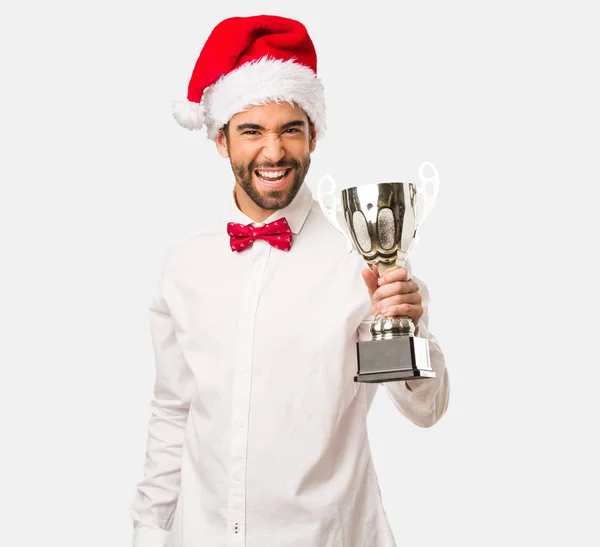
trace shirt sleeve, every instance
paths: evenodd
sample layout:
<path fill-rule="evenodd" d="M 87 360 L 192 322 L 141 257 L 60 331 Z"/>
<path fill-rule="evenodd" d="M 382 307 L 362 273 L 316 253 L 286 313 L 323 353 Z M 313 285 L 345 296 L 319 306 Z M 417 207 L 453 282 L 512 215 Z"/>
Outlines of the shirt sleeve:
<path fill-rule="evenodd" d="M 382 382 L 386 392 L 400 412 L 418 426 L 423 427 L 430 427 L 440 420 L 447 410 L 449 399 L 449 383 L 444 354 L 437 339 L 429 330 L 429 313 L 430 295 L 427 285 L 412 273 L 410 263 L 407 259 L 404 264 L 410 275 L 412 280 L 418 284 L 422 299 L 423 314 L 417 326 L 415 335 L 428 340 L 431 366 L 435 373 L 436 377 L 417 380 L 390 382 Z M 369 329 L 373 316 L 369 316 L 363 320 L 359 329 L 359 340 L 371 340 Z"/>
<path fill-rule="evenodd" d="M 145 462 L 142 479 L 137 485 L 133 502 L 129 509 L 133 521 L 133 547 L 168 547 L 170 531 L 180 491 L 182 449 L 194 383 L 192 373 L 177 342 L 175 325 L 164 296 L 165 271 L 163 267 L 158 288 L 149 309 L 151 335 L 155 359 L 155 369 L 154 396 L 150 403 L 151 414 L 149 419 Z"/>

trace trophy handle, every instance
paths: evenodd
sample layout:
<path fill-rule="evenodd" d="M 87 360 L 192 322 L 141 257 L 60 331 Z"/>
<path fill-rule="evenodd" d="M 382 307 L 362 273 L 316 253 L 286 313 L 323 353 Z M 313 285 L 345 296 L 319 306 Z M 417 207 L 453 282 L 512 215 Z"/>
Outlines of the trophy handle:
<path fill-rule="evenodd" d="M 419 169 L 419 174 L 420 184 L 416 185 L 417 193 L 423 196 L 425 208 L 423 213 L 420 217 L 417 226 L 417 233 L 415 236 L 415 240 L 417 243 L 419 239 L 418 232 L 421 225 L 425 219 L 430 213 L 434 206 L 439 192 L 439 173 L 433 164 L 428 161 L 423 161 Z M 425 167 L 430 167 L 433 173 L 433 175 L 429 177 L 424 176 L 423 172 Z M 426 190 L 428 183 L 431 183 L 432 191 L 428 193 Z"/>
<path fill-rule="evenodd" d="M 341 226 L 338 220 L 338 205 L 341 205 L 341 199 L 336 196 L 335 181 L 331 176 L 327 174 L 322 177 L 319 182 L 317 188 L 317 198 L 323 213 L 330 223 L 339 231 L 340 231 L 346 240 L 349 252 L 353 251 L 353 246 L 352 241 L 348 234 Z M 326 191 L 322 191 L 323 183 L 328 180 L 331 182 L 331 188 Z M 327 206 L 325 202 L 325 197 L 331 197 L 331 207 Z"/>

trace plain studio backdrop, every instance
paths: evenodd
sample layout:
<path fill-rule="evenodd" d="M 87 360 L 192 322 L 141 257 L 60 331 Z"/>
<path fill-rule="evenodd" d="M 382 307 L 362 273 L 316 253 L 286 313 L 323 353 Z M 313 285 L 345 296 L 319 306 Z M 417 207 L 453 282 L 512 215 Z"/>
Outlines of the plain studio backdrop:
<path fill-rule="evenodd" d="M 440 173 L 440 193 L 412 255 L 413 269 L 431 290 L 430 327 L 445 351 L 451 386 L 451 403 L 445 418 L 431 429 L 420 429 L 404 419 L 381 390 L 369 415 L 370 437 L 386 510 L 399 546 L 600 545 L 600 535 L 594 522 L 598 512 L 598 358 L 597 206 L 599 134 L 598 35 L 591 2 L 370 2 L 362 4 L 255 2 L 196 2 L 67 2 L 3 3 L 0 15 L 1 94 L 2 350 L 1 445 L 3 545 L 128 546 L 132 538 L 129 506 L 142 471 L 154 367 L 147 311 L 167 249 L 206 219 L 229 197 L 233 182 L 229 166 L 204 134 L 181 129 L 171 116 L 171 100 L 185 98 L 189 76 L 205 39 L 217 22 L 229 16 L 268 13 L 296 17 L 305 23 L 316 45 L 328 106 L 328 132 L 316 149 L 306 183 L 314 192 L 320 176 L 330 174 L 341 188 L 389 180 L 415 180 L 421 161 L 431 161 Z M 206 256 L 206 267 L 213 270 L 218 287 L 219 267 Z M 214 309 L 215 322 L 229 313 L 229 309 Z"/>

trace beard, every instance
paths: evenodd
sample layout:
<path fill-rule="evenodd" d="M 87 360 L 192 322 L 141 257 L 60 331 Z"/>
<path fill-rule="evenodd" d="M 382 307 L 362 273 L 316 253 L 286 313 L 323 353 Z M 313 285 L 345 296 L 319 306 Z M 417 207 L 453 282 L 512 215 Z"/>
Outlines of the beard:
<path fill-rule="evenodd" d="M 235 163 L 231 161 L 232 169 L 238 183 L 254 203 L 259 207 L 265 210 L 278 210 L 286 207 L 291 203 L 298 193 L 303 183 L 311 163 L 311 159 L 309 153 L 301 160 L 292 159 L 282 160 L 276 163 L 262 163 L 258 164 L 253 161 L 248 164 Z M 256 169 L 294 169 L 294 175 L 292 183 L 287 189 L 275 190 L 268 191 L 268 193 L 261 194 L 254 184 L 253 175 Z"/>

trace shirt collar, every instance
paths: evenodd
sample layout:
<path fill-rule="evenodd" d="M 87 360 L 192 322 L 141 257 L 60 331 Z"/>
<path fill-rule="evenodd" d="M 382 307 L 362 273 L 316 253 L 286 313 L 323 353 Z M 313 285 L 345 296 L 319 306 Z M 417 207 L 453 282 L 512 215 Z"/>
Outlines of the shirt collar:
<path fill-rule="evenodd" d="M 299 233 L 307 217 L 313 202 L 313 198 L 312 193 L 304 182 L 294 200 L 287 207 L 275 211 L 266 219 L 261 223 L 256 222 L 240 211 L 235 200 L 234 191 L 231 192 L 230 201 L 230 206 L 223 215 L 223 219 L 227 222 L 234 222 L 246 225 L 251 224 L 259 225 L 269 223 L 285 217 L 293 234 Z"/>

